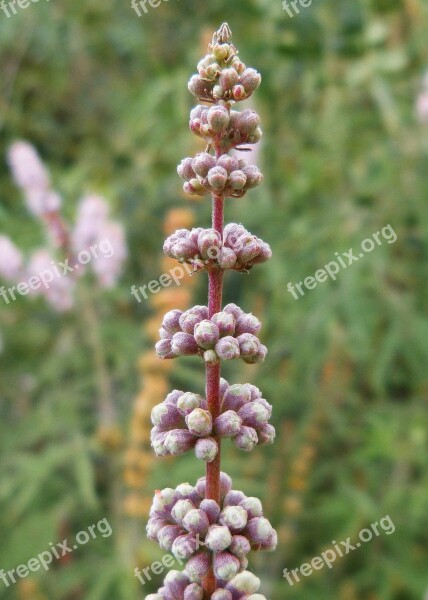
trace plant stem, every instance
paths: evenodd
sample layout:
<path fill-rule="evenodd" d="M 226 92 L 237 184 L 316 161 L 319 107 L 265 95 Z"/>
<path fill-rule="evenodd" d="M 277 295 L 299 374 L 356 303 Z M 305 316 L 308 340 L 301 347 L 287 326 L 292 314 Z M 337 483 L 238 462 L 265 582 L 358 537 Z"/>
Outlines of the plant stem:
<path fill-rule="evenodd" d="M 208 405 L 208 409 L 212 416 L 213 421 L 219 416 L 221 411 L 220 384 L 221 366 L 219 361 L 216 365 L 210 366 L 206 365 L 206 396 Z M 206 498 L 215 500 L 220 506 L 220 474 L 221 452 L 221 438 L 216 438 L 219 450 L 217 456 L 211 463 L 207 463 L 206 470 Z M 208 304 L 209 318 L 217 312 L 221 311 L 222 307 L 223 273 L 222 269 L 213 269 L 209 274 Z M 213 194 L 212 201 L 212 227 L 222 235 L 223 233 L 224 209 L 224 196 Z M 216 590 L 216 579 L 211 569 L 204 582 L 204 588 L 210 595 Z"/>

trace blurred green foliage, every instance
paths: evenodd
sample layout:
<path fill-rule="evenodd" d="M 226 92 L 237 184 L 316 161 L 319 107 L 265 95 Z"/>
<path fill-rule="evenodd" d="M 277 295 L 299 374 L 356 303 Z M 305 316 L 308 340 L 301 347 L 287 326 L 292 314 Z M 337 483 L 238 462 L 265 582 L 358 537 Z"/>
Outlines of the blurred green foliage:
<path fill-rule="evenodd" d="M 128 3 L 115 0 L 36 3 L 8 19 L 0 13 L 0 228 L 24 249 L 35 248 L 42 239 L 11 180 L 4 160 L 8 144 L 19 137 L 33 142 L 52 171 L 55 187 L 63 194 L 66 213 L 72 217 L 82 190 L 101 192 L 109 199 L 116 217 L 124 222 L 131 255 L 119 288 L 91 299 L 97 317 L 117 411 L 117 423 L 126 437 L 133 399 L 138 389 L 136 358 L 150 344 L 141 326 L 151 311 L 146 303 L 136 304 L 129 287 L 158 277 L 163 219 L 168 209 L 185 203 L 174 167 L 182 157 L 194 153 L 197 146 L 186 125 L 192 101 L 185 85 L 203 51 L 202 35 L 228 20 L 244 62 L 262 72 L 264 82 L 254 98 L 265 129 L 260 157 L 266 184 L 227 207 L 227 221 L 238 220 L 273 246 L 274 260 L 247 276 L 228 274 L 225 298 L 264 316 L 263 340 L 271 351 L 263 367 L 228 366 L 224 373 L 232 380 L 256 382 L 272 405 L 279 438 L 274 446 L 246 456 L 225 445 L 224 468 L 233 476 L 236 487 L 263 498 L 267 513 L 281 534 L 277 553 L 253 558 L 251 565 L 263 579 L 263 591 L 269 599 L 421 600 L 428 587 L 428 418 L 427 414 L 428 314 L 428 210 L 426 200 L 427 130 L 416 122 L 414 107 L 427 60 L 428 5 L 422 0 L 318 0 L 291 19 L 276 0 L 220 0 L 210 4 L 184 0 L 168 0 L 139 19 Z M 99 537 L 74 553 L 68 562 L 36 574 L 41 600 L 134 600 L 157 588 L 142 589 L 132 574 L 141 547 L 157 558 L 159 550 L 144 540 L 144 522 L 125 519 L 122 508 L 121 453 L 105 454 L 96 440 L 100 388 L 83 298 L 71 316 L 57 316 L 41 301 L 31 302 L 25 297 L 8 306 L 1 304 L 0 429 L 1 464 L 0 489 L 0 568 L 11 569 L 107 515 L 115 533 L 110 538 Z M 389 514 L 397 529 L 392 536 L 383 535 L 291 588 L 281 574 L 284 568 L 294 569 L 331 546 L 331 540 L 357 539 L 359 530 Z M 384 243 L 358 262 L 296 301 L 287 290 L 287 282 L 299 282 L 390 223 L 399 238 L 394 244 Z M 202 467 L 188 456 L 173 464 L 157 461 L 148 490 L 198 478 Z M 174 371 L 171 384 L 202 389 L 201 365 L 182 359 Z M 0 598 L 37 600 L 34 592 L 0 583 Z M 196 205 L 198 225 L 208 225 L 209 203 Z M 205 302 L 206 281 L 201 277 L 194 302 Z"/>

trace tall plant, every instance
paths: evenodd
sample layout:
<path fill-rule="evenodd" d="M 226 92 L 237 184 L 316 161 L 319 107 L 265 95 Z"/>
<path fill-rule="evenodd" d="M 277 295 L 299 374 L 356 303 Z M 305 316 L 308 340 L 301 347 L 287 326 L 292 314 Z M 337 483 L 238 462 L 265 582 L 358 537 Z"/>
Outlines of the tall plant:
<path fill-rule="evenodd" d="M 197 354 L 204 360 L 206 369 L 206 398 L 193 392 L 173 391 L 152 412 L 152 444 L 157 456 L 179 455 L 193 449 L 197 457 L 206 462 L 206 476 L 199 479 L 195 486 L 183 484 L 156 492 L 147 528 L 149 537 L 180 559 L 187 561 L 184 572 L 170 571 L 158 593 L 148 597 L 152 600 L 207 600 L 264 600 L 258 592 L 261 581 L 247 570 L 249 550 L 274 550 L 277 542 L 276 532 L 264 516 L 260 500 L 233 489 L 231 478 L 221 471 L 221 441 L 229 437 L 237 447 L 248 452 L 256 446 L 273 443 L 276 430 L 269 424 L 272 408 L 256 386 L 249 384 L 230 384 L 221 377 L 221 361 L 240 358 L 251 364 L 264 361 L 268 349 L 259 341 L 260 320 L 232 303 L 222 308 L 223 275 L 226 270 L 248 271 L 256 264 L 264 262 L 271 257 L 270 247 L 236 222 L 224 226 L 224 202 L 227 197 L 242 198 L 248 190 L 262 183 L 263 176 L 256 166 L 249 166 L 233 154 L 234 149 L 244 150 L 261 139 L 260 118 L 254 110 L 234 111 L 235 104 L 250 97 L 261 83 L 260 73 L 244 65 L 231 41 L 231 30 L 224 23 L 214 35 L 207 54 L 198 64 L 198 74 L 191 76 L 188 88 L 201 103 L 190 112 L 190 129 L 207 142 L 207 150 L 193 158 L 185 158 L 178 167 L 178 173 L 185 181 L 184 190 L 191 195 L 212 194 L 212 228 L 179 229 L 165 241 L 164 250 L 167 255 L 192 265 L 195 271 L 207 270 L 209 283 L 208 306 L 196 306 L 186 311 L 172 310 L 164 316 L 156 351 L 161 358 L 168 359 Z"/>

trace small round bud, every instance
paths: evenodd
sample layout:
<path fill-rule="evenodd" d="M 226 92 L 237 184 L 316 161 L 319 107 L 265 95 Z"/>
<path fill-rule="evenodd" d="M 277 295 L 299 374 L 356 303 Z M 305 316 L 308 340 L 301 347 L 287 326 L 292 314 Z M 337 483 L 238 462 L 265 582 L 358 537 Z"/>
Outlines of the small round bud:
<path fill-rule="evenodd" d="M 236 326 L 235 334 L 238 336 L 245 333 L 248 333 L 256 336 L 259 332 L 261 328 L 261 323 L 259 319 L 250 313 L 248 314 L 244 314 L 237 319 Z"/>
<path fill-rule="evenodd" d="M 196 490 L 196 488 L 188 483 L 183 483 L 176 486 L 175 490 L 178 495 L 179 499 L 186 499 L 190 500 L 194 505 L 199 504 L 200 498 Z"/>
<path fill-rule="evenodd" d="M 200 509 L 204 511 L 207 515 L 210 524 L 215 524 L 221 511 L 220 507 L 215 500 L 208 499 L 203 499 L 200 505 Z"/>
<path fill-rule="evenodd" d="M 189 392 L 187 392 L 179 396 L 177 403 L 177 408 L 180 413 L 184 416 L 190 414 L 193 410 L 202 406 L 204 399 L 200 395 Z"/>
<path fill-rule="evenodd" d="M 263 516 L 263 510 L 261 501 L 255 497 L 247 497 L 241 501 L 239 505 L 246 510 L 249 520 L 254 518 Z"/>
<path fill-rule="evenodd" d="M 191 557 L 188 562 L 186 566 L 186 572 L 190 579 L 195 582 L 200 583 L 202 579 L 206 574 L 209 570 L 211 566 L 211 554 L 207 552 L 199 552 Z"/>
<path fill-rule="evenodd" d="M 253 165 L 248 165 L 250 166 L 246 166 L 242 169 L 247 178 L 245 188 L 250 189 L 255 187 L 261 184 L 263 180 L 263 176 L 261 172 L 257 167 Z"/>
<path fill-rule="evenodd" d="M 227 506 L 221 513 L 219 519 L 219 523 L 228 527 L 230 531 L 236 533 L 243 530 L 247 524 L 248 519 L 246 511 L 242 507 L 238 506 Z"/>
<path fill-rule="evenodd" d="M 211 318 L 211 322 L 215 324 L 218 329 L 220 337 L 228 336 L 232 336 L 235 332 L 235 325 L 236 321 L 233 315 L 225 311 L 221 311 L 214 314 Z"/>
<path fill-rule="evenodd" d="M 210 185 L 213 189 L 221 191 L 225 187 L 227 180 L 228 175 L 225 169 L 221 167 L 217 166 L 210 169 L 207 176 Z"/>
<path fill-rule="evenodd" d="M 260 251 L 258 255 L 255 259 L 252 260 L 253 264 L 257 264 L 261 263 L 266 262 L 271 259 L 272 255 L 272 251 L 269 245 L 261 240 L 259 240 L 260 247 Z"/>
<path fill-rule="evenodd" d="M 176 358 L 177 354 L 172 350 L 172 340 L 168 339 L 161 339 L 156 343 L 155 348 L 157 354 L 160 358 L 165 359 L 169 359 Z"/>
<path fill-rule="evenodd" d="M 224 507 L 231 506 L 236 506 L 240 504 L 240 502 L 246 498 L 246 496 L 242 491 L 238 490 L 230 490 L 226 496 L 224 502 Z"/>
<path fill-rule="evenodd" d="M 189 583 L 189 579 L 185 573 L 180 572 L 176 570 L 171 570 L 166 576 L 164 580 L 164 586 L 168 594 L 169 594 L 173 597 L 182 597 L 185 589 Z"/>
<path fill-rule="evenodd" d="M 272 526 L 266 518 L 262 517 L 255 517 L 249 521 L 247 526 L 245 530 L 245 534 L 248 538 L 251 544 L 252 545 L 256 545 L 261 544 L 269 539 L 272 534 L 273 530 Z"/>
<path fill-rule="evenodd" d="M 219 79 L 219 83 L 224 90 L 229 90 L 238 83 L 240 78 L 237 72 L 234 68 L 227 68 L 222 70 Z"/>
<path fill-rule="evenodd" d="M 208 124 L 212 132 L 216 133 L 220 133 L 224 131 L 227 127 L 229 123 L 229 113 L 228 109 L 224 106 L 215 105 L 208 110 L 207 116 Z"/>
<path fill-rule="evenodd" d="M 227 44 L 216 44 L 215 46 L 214 44 L 212 51 L 214 56 L 216 60 L 221 61 L 225 60 L 229 56 L 230 46 Z"/>
<path fill-rule="evenodd" d="M 210 169 L 216 165 L 216 161 L 215 157 L 208 153 L 204 152 L 196 155 L 192 162 L 192 167 L 195 173 L 202 177 L 206 177 Z"/>
<path fill-rule="evenodd" d="M 233 600 L 233 598 L 232 593 L 228 590 L 218 588 L 211 596 L 211 600 Z"/>
<path fill-rule="evenodd" d="M 236 101 L 240 101 L 245 99 L 247 98 L 247 94 L 244 87 L 241 85 L 235 85 L 232 90 L 233 96 L 233 97 Z"/>
<path fill-rule="evenodd" d="M 217 418 L 214 423 L 214 430 L 217 435 L 221 437 L 232 437 L 236 435 L 239 431 L 242 425 L 242 419 L 236 412 L 231 410 L 227 410 Z"/>
<path fill-rule="evenodd" d="M 160 457 L 167 456 L 169 452 L 165 445 L 165 440 L 168 432 L 161 432 L 152 436 L 151 441 L 152 446 L 156 456 Z"/>
<path fill-rule="evenodd" d="M 220 253 L 219 248 L 221 248 L 222 242 L 220 234 L 216 230 L 212 229 L 208 229 L 201 232 L 198 237 L 198 247 L 201 254 L 202 258 L 207 259 L 213 259 L 217 257 Z"/>
<path fill-rule="evenodd" d="M 241 133 L 248 135 L 253 134 L 255 130 L 259 127 L 260 123 L 260 118 L 258 114 L 253 110 L 248 109 L 242 112 L 239 122 L 239 129 Z"/>
<path fill-rule="evenodd" d="M 236 358 L 239 358 L 240 354 L 239 345 L 235 338 L 231 336 L 227 336 L 220 339 L 215 346 L 215 350 L 220 359 L 225 360 L 232 360 Z"/>
<path fill-rule="evenodd" d="M 244 358 L 253 356 L 257 355 L 258 351 L 259 351 L 260 343 L 257 337 L 249 333 L 245 333 L 240 335 L 236 338 L 240 348 L 240 355 Z"/>
<path fill-rule="evenodd" d="M 230 303 L 224 307 L 223 311 L 231 313 L 235 318 L 237 320 L 241 315 L 245 314 L 243 310 L 240 307 L 233 303 Z"/>
<path fill-rule="evenodd" d="M 171 429 L 182 425 L 182 416 L 175 406 L 171 404 L 167 404 L 163 402 L 163 403 L 157 405 L 152 409 L 151 416 L 151 420 L 154 426 L 158 426 L 164 429 Z"/>
<path fill-rule="evenodd" d="M 169 524 L 166 520 L 156 517 L 151 517 L 148 522 L 146 528 L 147 537 L 153 541 L 157 541 L 158 537 L 158 532 L 165 526 Z"/>
<path fill-rule="evenodd" d="M 248 540 L 245 536 L 239 535 L 234 535 L 232 538 L 232 542 L 228 550 L 240 559 L 245 557 L 251 550 L 251 546 Z"/>
<path fill-rule="evenodd" d="M 217 441 L 213 438 L 209 437 L 210 438 L 202 438 L 197 440 L 195 447 L 195 455 L 198 459 L 202 460 L 207 463 L 213 462 L 218 453 L 218 445 Z"/>
<path fill-rule="evenodd" d="M 195 408 L 190 414 L 186 416 L 185 420 L 188 428 L 191 433 L 199 437 L 205 436 L 210 434 L 212 430 L 212 419 L 211 414 L 207 411 L 200 408 Z"/>
<path fill-rule="evenodd" d="M 187 333 L 179 332 L 173 335 L 171 346 L 171 349 L 174 354 L 178 356 L 184 356 L 193 355 L 198 353 L 198 346 L 195 340 L 193 335 Z"/>
<path fill-rule="evenodd" d="M 210 550 L 214 552 L 219 552 L 224 550 L 229 547 L 232 542 L 232 536 L 227 526 L 212 525 L 209 529 L 205 539 L 205 543 Z"/>
<path fill-rule="evenodd" d="M 241 407 L 246 403 L 250 401 L 251 395 L 250 391 L 245 385 L 239 384 L 234 384 L 227 389 L 224 394 L 223 399 L 223 410 L 233 410 L 238 412 Z"/>
<path fill-rule="evenodd" d="M 259 429 L 258 427 L 257 432 L 259 441 L 259 445 L 268 445 L 273 444 L 275 439 L 276 433 L 274 426 L 268 423 L 264 423 Z"/>
<path fill-rule="evenodd" d="M 198 310 L 190 309 L 181 315 L 179 322 L 181 327 L 182 331 L 193 336 L 194 330 L 196 324 L 203 320 L 203 318 Z"/>
<path fill-rule="evenodd" d="M 253 364 L 261 362 L 264 362 L 265 358 L 266 358 L 268 351 L 266 346 L 262 344 L 261 343 L 259 349 L 258 354 L 252 357 L 244 358 L 244 361 L 249 364 Z"/>
<path fill-rule="evenodd" d="M 171 550 L 172 554 L 178 559 L 186 560 L 190 558 L 196 551 L 198 547 L 197 542 L 193 534 L 184 534 L 177 537 L 172 545 Z"/>
<path fill-rule="evenodd" d="M 195 172 L 192 166 L 193 160 L 195 160 L 190 157 L 188 157 L 183 159 L 180 163 L 177 168 L 177 171 L 180 177 L 188 181 L 189 180 L 193 178 L 195 178 Z"/>
<path fill-rule="evenodd" d="M 248 94 L 252 94 L 260 85 L 261 81 L 261 76 L 256 70 L 252 68 L 247 68 L 241 76 L 239 81 L 241 85 L 245 88 L 245 90 Z"/>
<path fill-rule="evenodd" d="M 259 142 L 262 139 L 263 133 L 261 129 L 262 128 L 257 128 L 255 131 L 248 136 L 247 141 L 250 144 L 255 144 Z"/>
<path fill-rule="evenodd" d="M 182 499 L 177 501 L 177 502 L 174 506 L 171 511 L 171 515 L 174 520 L 178 525 L 182 525 L 183 518 L 189 511 L 195 508 L 194 504 L 188 499 Z"/>
<path fill-rule="evenodd" d="M 230 586 L 231 586 L 240 592 L 245 596 L 247 595 L 256 593 L 259 589 L 261 583 L 259 578 L 249 571 L 245 571 L 240 573 L 231 581 Z"/>
<path fill-rule="evenodd" d="M 203 588 L 199 585 L 197 583 L 193 583 L 186 587 L 186 588 L 184 592 L 183 600 L 203 600 Z"/>
<path fill-rule="evenodd" d="M 268 552 L 273 551 L 276 549 L 278 542 L 278 537 L 277 532 L 273 529 L 272 528 L 272 532 L 269 536 L 267 540 L 261 543 L 260 548 L 260 549 Z"/>
<path fill-rule="evenodd" d="M 217 161 L 217 165 L 225 169 L 229 174 L 234 171 L 239 169 L 239 164 L 237 158 L 233 156 L 227 154 L 223 154 L 223 155 L 219 157 Z M 230 226 L 231 225 L 226 225 L 225 230 Z"/>
<path fill-rule="evenodd" d="M 219 330 L 216 324 L 209 320 L 203 320 L 195 326 L 194 335 L 196 341 L 199 346 L 205 349 L 209 349 L 213 348 L 219 339 Z"/>
<path fill-rule="evenodd" d="M 158 542 L 160 547 L 168 551 L 171 549 L 176 538 L 182 534 L 182 530 L 179 526 L 175 525 L 167 525 L 159 530 L 158 535 Z"/>
<path fill-rule="evenodd" d="M 254 236 L 248 234 L 240 237 L 237 241 L 240 249 L 237 253 L 238 260 L 242 264 L 249 262 L 255 258 L 260 252 L 260 245 L 257 238 Z"/>
<path fill-rule="evenodd" d="M 202 99 L 212 99 L 213 84 L 203 79 L 198 75 L 193 75 L 189 81 L 188 86 L 189 91 L 196 97 Z"/>
<path fill-rule="evenodd" d="M 230 187 L 234 190 L 242 190 L 244 187 L 246 183 L 246 176 L 244 172 L 240 170 L 235 170 L 230 174 L 229 179 L 229 183 Z"/>
<path fill-rule="evenodd" d="M 179 323 L 180 318 L 183 313 L 183 311 L 175 309 L 166 313 L 163 318 L 162 325 L 163 328 L 170 333 L 173 334 L 181 330 Z"/>
<path fill-rule="evenodd" d="M 235 265 L 237 261 L 237 257 L 235 253 L 232 249 L 223 246 L 220 256 L 218 260 L 219 266 L 224 270 L 228 269 L 232 269 Z"/>
<path fill-rule="evenodd" d="M 223 87 L 219 85 L 215 85 L 213 89 L 212 94 L 214 98 L 219 99 L 223 98 L 225 91 Z"/>
<path fill-rule="evenodd" d="M 237 447 L 247 452 L 251 452 L 258 442 L 258 438 L 256 430 L 251 427 L 246 426 L 242 426 L 240 430 L 237 435 L 233 439 L 233 441 Z"/>
<path fill-rule="evenodd" d="M 183 525 L 188 532 L 194 534 L 205 535 L 208 530 L 209 524 L 208 518 L 205 512 L 199 509 L 193 509 L 187 513 L 183 519 Z"/>
<path fill-rule="evenodd" d="M 229 552 L 224 551 L 214 554 L 213 561 L 213 569 L 216 576 L 220 579 L 226 581 L 230 581 L 238 572 L 240 567 L 240 563 L 238 559 L 234 555 Z"/>
<path fill-rule="evenodd" d="M 181 455 L 187 452 L 193 448 L 195 443 L 196 439 L 195 435 L 188 431 L 184 429 L 174 429 L 167 434 L 164 441 L 165 446 L 169 452 L 171 454 L 175 456 Z"/>
<path fill-rule="evenodd" d="M 245 425 L 252 427 L 256 429 L 260 426 L 266 423 L 270 419 L 269 411 L 262 403 L 258 402 L 250 402 L 245 405 L 240 409 L 238 413 L 242 420 Z"/>

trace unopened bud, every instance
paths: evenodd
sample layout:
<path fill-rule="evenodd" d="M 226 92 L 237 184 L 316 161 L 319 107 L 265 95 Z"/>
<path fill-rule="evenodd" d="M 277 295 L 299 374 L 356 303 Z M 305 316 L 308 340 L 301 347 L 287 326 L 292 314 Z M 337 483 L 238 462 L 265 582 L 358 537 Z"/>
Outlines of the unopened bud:
<path fill-rule="evenodd" d="M 197 548 L 197 541 L 193 534 L 184 534 L 177 537 L 172 545 L 171 550 L 172 554 L 178 559 L 186 560 L 190 558 L 196 552 Z"/>
<path fill-rule="evenodd" d="M 213 569 L 216 576 L 220 579 L 226 581 L 230 581 L 238 572 L 240 567 L 240 563 L 236 556 L 235 556 L 229 552 L 224 551 L 214 554 L 213 563 Z"/>
<path fill-rule="evenodd" d="M 188 532 L 194 534 L 205 535 L 208 530 L 209 524 L 208 518 L 205 512 L 199 509 L 193 509 L 187 513 L 183 519 L 183 525 Z"/>
<path fill-rule="evenodd" d="M 242 420 L 244 424 L 257 429 L 261 425 L 265 423 L 269 420 L 269 412 L 267 408 L 261 403 L 257 402 L 250 402 L 245 405 L 240 409 L 238 413 Z"/>
<path fill-rule="evenodd" d="M 263 180 L 263 176 L 261 172 L 257 167 L 253 165 L 248 165 L 250 166 L 246 166 L 242 169 L 245 174 L 247 178 L 246 185 L 246 189 L 250 189 L 255 187 L 261 184 Z"/>
<path fill-rule="evenodd" d="M 244 187 L 246 183 L 246 178 L 245 173 L 241 170 L 235 170 L 230 174 L 229 179 L 229 183 L 230 187 L 234 190 L 242 190 Z"/>
<path fill-rule="evenodd" d="M 179 397 L 177 401 L 177 408 L 182 415 L 185 416 L 191 413 L 194 409 L 202 407 L 204 400 L 200 395 L 189 392 L 186 392 Z"/>
<path fill-rule="evenodd" d="M 219 85 L 215 85 L 213 89 L 212 94 L 214 98 L 219 99 L 223 98 L 225 91 L 223 87 Z"/>
<path fill-rule="evenodd" d="M 212 418 L 210 413 L 200 408 L 195 408 L 190 414 L 186 416 L 185 420 L 189 430 L 192 434 L 200 437 L 205 436 L 210 434 L 212 430 Z"/>
<path fill-rule="evenodd" d="M 260 343 L 257 337 L 249 333 L 245 333 L 240 335 L 236 338 L 239 344 L 240 350 L 240 355 L 244 358 L 254 356 L 259 352 Z"/>
<path fill-rule="evenodd" d="M 188 84 L 188 88 L 191 93 L 196 97 L 202 99 L 211 99 L 213 87 L 212 83 L 207 81 L 203 79 L 198 75 L 193 75 L 190 80 Z"/>
<path fill-rule="evenodd" d="M 172 455 L 176 456 L 181 455 L 187 452 L 192 449 L 195 443 L 196 438 L 191 432 L 184 429 L 175 429 L 170 431 L 165 438 L 164 445 Z"/>
<path fill-rule="evenodd" d="M 262 517 L 257 517 L 250 520 L 245 530 L 245 534 L 248 538 L 252 546 L 253 545 L 261 544 L 267 541 L 270 537 L 272 535 L 273 529 L 270 523 L 266 518 Z"/>
<path fill-rule="evenodd" d="M 240 573 L 230 582 L 230 586 L 241 592 L 244 596 L 256 593 L 259 589 L 261 583 L 259 578 L 249 571 L 245 571 Z"/>
<path fill-rule="evenodd" d="M 190 582 L 188 578 L 185 573 L 180 572 L 176 570 L 171 570 L 166 576 L 164 580 L 164 586 L 166 590 L 168 595 L 175 598 L 182 597 L 186 588 Z"/>
<path fill-rule="evenodd" d="M 214 429 L 215 433 L 221 437 L 232 437 L 236 435 L 239 431 L 242 425 L 242 419 L 236 412 L 231 410 L 227 410 L 217 418 L 214 423 Z"/>
<path fill-rule="evenodd" d="M 229 551 L 240 559 L 245 557 L 251 550 L 251 546 L 247 538 L 244 536 L 237 534 L 232 537 L 232 542 L 229 548 Z"/>
<path fill-rule="evenodd" d="M 259 445 L 268 445 L 273 444 L 275 439 L 276 433 L 274 426 L 268 423 L 264 423 L 259 429 L 258 427 L 257 432 L 259 441 Z"/>
<path fill-rule="evenodd" d="M 250 391 L 245 385 L 239 384 L 234 384 L 227 389 L 224 394 L 223 399 L 223 410 L 233 410 L 238 412 L 241 407 L 245 404 L 250 401 L 251 395 Z"/>
<path fill-rule="evenodd" d="M 205 539 L 205 542 L 208 548 L 214 552 L 219 552 L 224 550 L 229 547 L 232 542 L 232 536 L 227 526 L 212 525 L 209 529 Z"/>
<path fill-rule="evenodd" d="M 204 152 L 196 155 L 192 162 L 192 167 L 196 174 L 202 177 L 206 177 L 210 169 L 214 167 L 216 163 L 215 157 L 208 153 Z"/>
<path fill-rule="evenodd" d="M 207 176 L 210 185 L 213 189 L 221 191 L 225 186 L 227 181 L 228 175 L 225 169 L 221 167 L 217 166 L 210 169 Z"/>
<path fill-rule="evenodd" d="M 207 552 L 199 552 L 191 557 L 188 562 L 186 566 L 186 572 L 190 579 L 195 582 L 200 583 L 203 578 L 207 573 L 211 567 L 211 554 Z"/>
<path fill-rule="evenodd" d="M 261 81 L 261 76 L 256 70 L 252 68 L 247 68 L 241 76 L 239 82 L 244 86 L 245 90 L 248 94 L 252 94 L 260 85 Z"/>
<path fill-rule="evenodd" d="M 176 358 L 177 354 L 172 350 L 172 340 L 168 339 L 160 339 L 155 345 L 155 349 L 158 356 L 163 359 L 169 359 Z"/>
<path fill-rule="evenodd" d="M 247 524 L 248 519 L 246 511 L 242 507 L 238 506 L 227 506 L 221 513 L 219 519 L 219 523 L 228 527 L 230 531 L 236 533 L 243 530 Z"/>
<path fill-rule="evenodd" d="M 216 523 L 219 515 L 221 511 L 220 507 L 217 502 L 211 499 L 203 499 L 200 505 L 200 509 L 204 511 L 207 515 L 210 524 Z"/>
<path fill-rule="evenodd" d="M 263 516 L 263 510 L 261 501 L 255 497 L 247 497 L 240 502 L 240 506 L 246 510 L 249 520 L 254 518 Z"/>
<path fill-rule="evenodd" d="M 220 133 L 224 131 L 227 127 L 229 123 L 229 113 L 228 109 L 224 106 L 219 106 L 217 105 L 210 108 L 207 115 L 208 124 L 212 132 L 216 133 Z"/>
<path fill-rule="evenodd" d="M 224 500 L 224 507 L 229 506 L 236 506 L 240 504 L 246 497 L 246 496 L 242 491 L 238 490 L 230 490 L 226 496 Z"/>
<path fill-rule="evenodd" d="M 235 338 L 231 336 L 227 336 L 220 339 L 215 346 L 215 350 L 220 359 L 225 360 L 231 360 L 239 358 L 240 354 L 239 345 Z"/>
<path fill-rule="evenodd" d="M 251 427 L 246 426 L 242 426 L 240 430 L 237 435 L 233 439 L 233 441 L 237 447 L 244 451 L 249 452 L 256 446 L 258 442 L 258 438 L 256 430 Z"/>
<path fill-rule="evenodd" d="M 193 335 L 187 333 L 179 332 L 174 335 L 172 339 L 171 348 L 172 352 L 178 356 L 184 356 L 193 355 L 198 353 L 198 346 L 195 340 Z"/>
<path fill-rule="evenodd" d="M 218 442 L 213 438 L 210 437 L 206 438 L 202 438 L 197 440 L 195 447 L 195 455 L 198 459 L 202 460 L 207 463 L 212 462 L 218 454 Z"/>
<path fill-rule="evenodd" d="M 220 337 L 228 336 L 232 336 L 235 332 L 235 324 L 236 322 L 234 316 L 230 313 L 225 311 L 221 311 L 214 314 L 211 318 L 211 321 L 218 327 Z"/>
<path fill-rule="evenodd" d="M 162 327 L 170 333 L 173 334 L 181 330 L 179 323 L 180 318 L 183 313 L 183 311 L 175 309 L 168 312 L 164 315 L 162 323 Z"/>
<path fill-rule="evenodd" d="M 217 161 L 217 166 L 221 166 L 223 168 L 228 172 L 226 173 L 231 173 L 231 172 L 239 169 L 239 165 L 238 160 L 236 157 L 228 155 L 229 154 L 225 154 L 221 156 L 220 156 Z M 226 225 L 225 230 L 227 229 L 228 225 Z"/>
<path fill-rule="evenodd" d="M 223 69 L 220 75 L 219 79 L 219 83 L 224 90 L 230 90 L 238 82 L 240 78 L 238 72 L 233 68 L 226 68 L 228 69 Z"/>
<path fill-rule="evenodd" d="M 224 270 L 228 269 L 232 269 L 235 265 L 237 261 L 237 257 L 235 253 L 231 248 L 223 247 L 218 261 L 220 267 Z"/>
<path fill-rule="evenodd" d="M 232 594 L 229 590 L 218 588 L 211 596 L 211 600 L 233 600 L 233 598 Z"/>
<path fill-rule="evenodd" d="M 221 236 L 215 229 L 208 229 L 201 232 L 198 237 L 198 247 L 201 254 L 202 258 L 207 259 L 215 259 L 220 253 L 219 249 L 222 243 Z"/>
<path fill-rule="evenodd" d="M 194 504 L 190 500 L 186 499 L 181 499 L 183 500 L 178 500 L 174 506 L 171 511 L 171 515 L 174 520 L 178 525 L 182 525 L 183 519 L 187 513 L 195 508 Z"/>
<path fill-rule="evenodd" d="M 205 364 L 209 366 L 213 366 L 219 363 L 219 358 L 215 351 L 216 350 L 208 350 L 204 352 L 203 357 Z"/>
<path fill-rule="evenodd" d="M 183 600 L 203 600 L 203 589 L 200 585 L 196 583 L 193 583 L 186 587 L 186 588 L 184 592 Z"/>
<path fill-rule="evenodd" d="M 195 178 L 196 174 L 192 166 L 193 159 L 190 157 L 188 157 L 183 159 L 177 167 L 177 171 L 180 177 L 188 181 L 193 178 Z"/>
<path fill-rule="evenodd" d="M 158 542 L 161 548 L 168 551 L 172 548 L 174 540 L 182 534 L 182 529 L 177 525 L 167 525 L 159 530 L 158 535 Z"/>
<path fill-rule="evenodd" d="M 235 85 L 232 90 L 233 96 L 233 98 L 237 101 L 239 101 L 243 100 L 247 98 L 247 93 L 242 85 Z"/>

